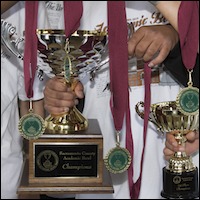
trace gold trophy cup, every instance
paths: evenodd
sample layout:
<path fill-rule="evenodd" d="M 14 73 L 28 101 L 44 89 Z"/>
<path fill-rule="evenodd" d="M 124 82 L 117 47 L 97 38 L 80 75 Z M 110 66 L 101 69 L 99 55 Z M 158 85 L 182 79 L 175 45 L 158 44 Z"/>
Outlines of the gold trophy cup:
<path fill-rule="evenodd" d="M 25 162 L 20 185 L 18 189 L 18 193 L 30 192 L 33 193 L 85 193 L 113 193 L 113 189 L 109 173 L 104 166 L 103 159 L 103 137 L 97 119 L 86 119 L 75 106 L 65 113 L 51 114 L 45 118 L 45 129 L 44 134 L 40 134 L 39 137 L 29 137 L 28 143 L 25 139 Z M 41 81 L 43 80 L 43 73 L 50 77 L 56 76 L 65 84 L 73 90 L 77 83 L 79 76 L 89 75 L 91 80 L 93 80 L 97 72 L 104 64 L 108 62 L 107 33 L 105 32 L 81 30 L 77 31 L 67 38 L 64 30 L 37 29 L 36 33 L 38 37 L 38 76 Z M 17 38 L 13 37 L 16 30 L 12 25 L 1 19 L 1 43 L 7 53 L 11 53 L 23 61 L 23 52 L 20 47 L 23 47 L 24 38 Z"/>
<path fill-rule="evenodd" d="M 185 152 L 175 152 L 173 156 L 171 157 L 167 166 L 163 168 L 163 189 L 161 195 L 165 198 L 181 198 L 188 199 L 195 198 L 199 196 L 198 187 L 198 168 L 193 164 L 191 156 L 187 156 Z M 172 132 L 175 138 L 180 145 L 185 145 L 187 132 L 188 133 L 199 129 L 199 112 L 194 115 L 186 115 L 179 111 L 176 101 L 168 101 L 159 103 L 151 104 L 150 109 L 149 121 L 151 122 L 156 126 L 158 131 L 164 133 L 168 132 Z M 144 118 L 144 111 L 140 108 L 144 106 L 144 102 L 138 102 L 135 108 L 138 115 L 142 118 Z"/>
<path fill-rule="evenodd" d="M 75 184 L 86 183 L 92 184 L 96 183 L 100 184 L 103 180 L 103 138 L 97 119 L 86 119 L 78 109 L 75 106 L 65 113 L 51 114 L 45 118 L 45 125 L 46 129 L 44 134 L 39 138 L 29 141 L 29 183 L 42 183 L 46 184 L 53 183 L 69 183 L 73 185 Z M 93 69 L 99 65 L 97 64 L 103 60 L 101 58 L 102 52 L 105 48 L 107 35 L 106 33 L 93 32 L 82 30 L 77 31 L 67 38 L 63 29 L 37 29 L 38 43 L 38 54 L 39 64 L 38 68 L 51 77 L 56 76 L 62 82 L 73 90 L 77 83 L 79 75 L 83 73 L 91 73 Z"/>

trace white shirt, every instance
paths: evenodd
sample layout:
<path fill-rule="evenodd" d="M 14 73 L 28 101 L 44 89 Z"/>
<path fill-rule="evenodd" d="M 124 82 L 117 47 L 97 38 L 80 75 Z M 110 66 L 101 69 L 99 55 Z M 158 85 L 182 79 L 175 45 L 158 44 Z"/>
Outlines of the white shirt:
<path fill-rule="evenodd" d="M 108 90 L 103 91 L 106 85 L 109 81 L 109 70 L 99 73 L 93 82 L 89 82 L 89 76 L 86 76 L 81 79 L 84 85 L 85 91 L 85 107 L 83 113 L 87 118 L 93 118 L 98 119 L 104 140 L 104 145 L 103 154 L 106 155 L 111 148 L 115 147 L 116 142 L 115 139 L 113 122 L 110 110 L 110 94 Z M 145 151 L 141 189 L 139 199 L 157 199 L 161 198 L 160 193 L 162 189 L 162 168 L 167 165 L 163 157 L 164 137 L 160 137 L 153 124 L 149 122 L 149 126 L 147 134 L 147 141 Z M 134 182 L 139 178 L 141 155 L 143 144 L 143 120 L 135 113 L 135 104 L 144 100 L 144 86 L 137 86 L 132 88 L 131 86 L 130 99 L 131 124 L 134 143 L 134 155 L 133 159 L 134 173 Z M 126 7 L 128 22 L 133 22 L 136 30 L 141 26 L 150 25 L 154 25 L 166 23 L 165 19 L 160 15 L 150 3 L 143 1 L 126 1 Z M 79 29 L 84 30 L 107 29 L 107 1 L 83 1 L 83 15 L 81 19 L 81 24 Z M 163 101 L 167 101 L 175 99 L 180 87 L 167 73 L 163 72 L 161 67 L 160 72 L 160 83 L 151 85 L 152 103 Z M 63 29 L 63 18 L 61 13 L 55 9 L 63 6 L 61 1 L 48 3 L 48 9 L 44 13 L 44 1 L 40 1 L 38 16 L 38 28 L 54 28 Z M 85 199 L 109 198 L 116 199 L 130 199 L 127 177 L 127 172 L 115 175 L 111 173 L 114 190 L 114 194 L 80 194 L 75 197 Z M 121 135 L 121 139 L 120 143 L 121 147 L 125 147 L 125 127 L 124 125 Z M 48 19 L 43 16 L 48 14 Z"/>

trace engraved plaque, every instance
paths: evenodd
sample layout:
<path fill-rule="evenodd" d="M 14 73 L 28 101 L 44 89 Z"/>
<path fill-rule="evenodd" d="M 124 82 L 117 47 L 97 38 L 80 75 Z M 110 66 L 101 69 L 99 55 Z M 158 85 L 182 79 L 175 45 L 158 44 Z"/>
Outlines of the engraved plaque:
<path fill-rule="evenodd" d="M 38 139 L 29 141 L 29 183 L 66 183 L 64 182 L 73 183 L 102 183 L 103 153 L 103 139 L 97 120 L 90 119 L 89 128 L 85 131 L 81 131 L 75 134 L 50 134 L 46 133 Z"/>

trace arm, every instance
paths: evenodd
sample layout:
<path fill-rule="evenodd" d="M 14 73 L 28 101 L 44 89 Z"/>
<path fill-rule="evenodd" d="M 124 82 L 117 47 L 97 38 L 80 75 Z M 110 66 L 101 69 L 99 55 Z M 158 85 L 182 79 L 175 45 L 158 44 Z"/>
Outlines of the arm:
<path fill-rule="evenodd" d="M 181 1 L 150 1 L 150 3 L 152 3 L 163 15 L 175 29 L 178 33 L 179 32 L 178 25 L 179 25 L 178 22 L 178 18 L 179 8 L 181 4 Z M 199 53 L 199 45 L 198 48 L 197 52 Z"/>
<path fill-rule="evenodd" d="M 170 23 L 175 29 L 177 32 L 178 30 L 178 13 L 179 7 L 181 3 L 181 1 L 150 1 L 152 4 L 156 6 L 156 7 Z"/>
<path fill-rule="evenodd" d="M 1 14 L 2 14 L 8 10 L 10 8 L 15 5 L 18 1 L 1 1 Z"/>

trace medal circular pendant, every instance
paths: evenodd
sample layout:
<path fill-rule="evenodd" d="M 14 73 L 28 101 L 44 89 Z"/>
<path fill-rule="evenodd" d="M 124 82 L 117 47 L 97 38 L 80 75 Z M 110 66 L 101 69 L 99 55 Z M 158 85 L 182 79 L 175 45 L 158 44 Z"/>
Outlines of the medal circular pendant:
<path fill-rule="evenodd" d="M 116 148 L 111 149 L 108 153 L 105 159 L 104 160 L 105 164 L 107 168 L 110 172 L 115 174 L 124 172 L 125 171 L 128 169 L 131 163 L 131 156 L 128 150 L 124 148 L 118 147 L 114 147 Z"/>
<path fill-rule="evenodd" d="M 23 116 L 20 120 L 18 126 L 19 130 L 21 134 L 24 138 L 29 140 L 33 139 L 37 139 L 38 138 L 43 134 L 45 130 L 45 126 L 44 119 L 40 116 L 36 114 L 32 113 L 30 113 L 28 114 Z"/>
<path fill-rule="evenodd" d="M 181 113 L 188 116 L 189 115 L 194 115 L 198 113 L 199 111 L 199 89 L 195 87 L 189 87 L 182 89 L 180 93 L 178 95 L 176 101 L 177 107 Z"/>

